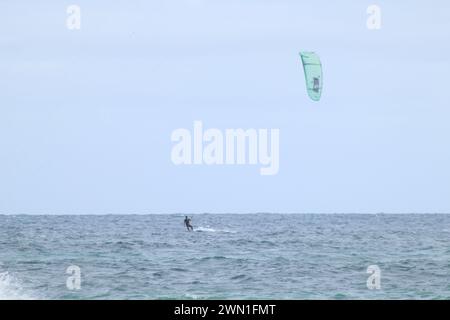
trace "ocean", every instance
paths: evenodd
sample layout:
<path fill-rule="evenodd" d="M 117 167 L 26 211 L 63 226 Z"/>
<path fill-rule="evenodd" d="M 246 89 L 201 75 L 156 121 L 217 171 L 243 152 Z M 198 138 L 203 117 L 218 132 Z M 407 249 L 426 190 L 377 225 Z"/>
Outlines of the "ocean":
<path fill-rule="evenodd" d="M 194 232 L 188 232 L 183 224 L 184 214 L 158 215 L 70 215 L 64 216 L 0 215 L 0 299 L 450 299 L 450 215 L 426 214 L 261 214 L 192 214 Z M 379 268 L 379 287 L 369 289 L 367 282 L 371 274 L 367 272 L 370 265 Z M 75 275 L 79 281 L 79 286 L 69 286 Z M 68 269 L 79 270 L 79 274 L 67 273 Z"/>

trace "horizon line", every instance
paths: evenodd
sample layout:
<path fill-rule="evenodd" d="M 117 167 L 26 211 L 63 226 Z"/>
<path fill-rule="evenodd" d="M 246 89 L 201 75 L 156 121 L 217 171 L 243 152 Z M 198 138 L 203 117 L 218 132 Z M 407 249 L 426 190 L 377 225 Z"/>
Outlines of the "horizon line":
<path fill-rule="evenodd" d="M 285 215 L 356 215 L 448 215 L 450 212 L 230 212 L 177 212 L 155 213 L 151 212 L 149 213 L 64 213 L 0 213 L 0 216 L 130 216 L 161 215 L 253 215 L 262 214 Z"/>

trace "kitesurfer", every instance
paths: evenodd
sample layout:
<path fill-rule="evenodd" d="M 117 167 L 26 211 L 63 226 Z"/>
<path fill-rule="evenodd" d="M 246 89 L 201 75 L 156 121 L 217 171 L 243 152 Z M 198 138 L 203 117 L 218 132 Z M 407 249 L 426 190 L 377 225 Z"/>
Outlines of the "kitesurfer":
<path fill-rule="evenodd" d="M 184 223 L 188 231 L 193 231 L 193 226 L 191 224 L 191 219 L 187 216 L 185 216 Z"/>

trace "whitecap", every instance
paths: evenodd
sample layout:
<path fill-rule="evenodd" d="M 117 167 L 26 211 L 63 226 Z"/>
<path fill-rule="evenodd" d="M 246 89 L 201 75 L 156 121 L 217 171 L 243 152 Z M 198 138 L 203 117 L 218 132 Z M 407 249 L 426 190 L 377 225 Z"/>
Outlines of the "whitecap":
<path fill-rule="evenodd" d="M 0 300 L 31 300 L 36 299 L 26 293 L 25 292 L 19 280 L 8 272 L 0 272 Z"/>
<path fill-rule="evenodd" d="M 204 227 L 196 227 L 195 226 L 194 231 L 199 232 L 217 232 L 217 230 L 212 228 Z"/>
<path fill-rule="evenodd" d="M 199 232 L 213 232 L 230 233 L 236 233 L 236 231 L 234 231 L 226 229 L 216 229 L 208 227 L 203 227 L 199 226 L 201 227 L 194 227 L 194 231 Z"/>

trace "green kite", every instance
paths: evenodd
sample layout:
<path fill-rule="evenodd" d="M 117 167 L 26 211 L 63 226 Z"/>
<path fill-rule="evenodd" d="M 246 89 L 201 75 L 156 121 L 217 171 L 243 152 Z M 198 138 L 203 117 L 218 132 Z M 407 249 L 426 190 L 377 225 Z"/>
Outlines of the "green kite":
<path fill-rule="evenodd" d="M 316 53 L 312 52 L 299 52 L 302 60 L 305 77 L 307 91 L 310 98 L 315 101 L 319 101 L 321 97 L 323 82 L 322 67 L 321 62 L 319 57 Z"/>

